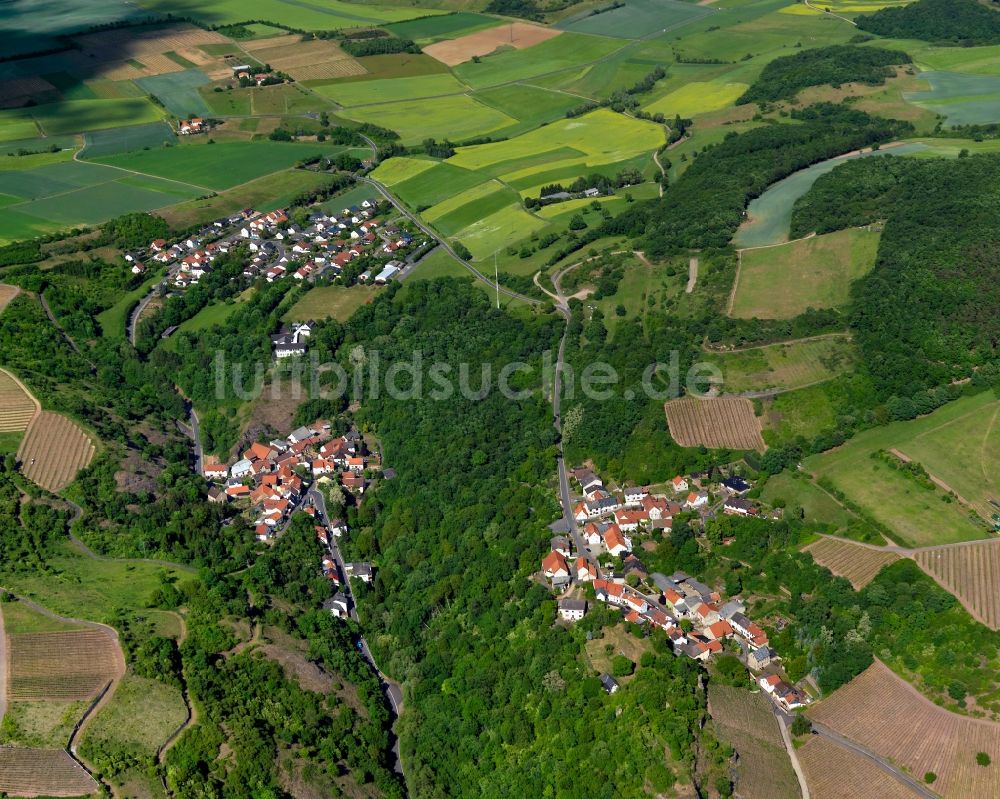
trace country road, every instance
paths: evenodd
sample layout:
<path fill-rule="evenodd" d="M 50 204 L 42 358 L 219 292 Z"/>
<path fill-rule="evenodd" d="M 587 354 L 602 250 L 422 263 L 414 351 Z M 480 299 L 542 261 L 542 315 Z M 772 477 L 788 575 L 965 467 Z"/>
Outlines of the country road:
<path fill-rule="evenodd" d="M 146 307 L 159 290 L 161 284 L 158 283 L 151 288 L 147 295 L 143 297 L 129 316 L 128 325 L 128 338 L 133 347 L 136 345 L 136 329 L 139 318 Z"/>

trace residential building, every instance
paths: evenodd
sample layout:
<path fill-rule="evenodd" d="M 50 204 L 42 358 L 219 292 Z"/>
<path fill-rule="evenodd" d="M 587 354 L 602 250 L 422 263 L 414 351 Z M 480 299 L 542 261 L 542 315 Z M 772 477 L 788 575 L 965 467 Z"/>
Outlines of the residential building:
<path fill-rule="evenodd" d="M 568 621 L 576 621 L 583 618 L 587 609 L 587 601 L 580 599 L 563 599 L 558 604 L 558 611 L 561 618 Z"/>

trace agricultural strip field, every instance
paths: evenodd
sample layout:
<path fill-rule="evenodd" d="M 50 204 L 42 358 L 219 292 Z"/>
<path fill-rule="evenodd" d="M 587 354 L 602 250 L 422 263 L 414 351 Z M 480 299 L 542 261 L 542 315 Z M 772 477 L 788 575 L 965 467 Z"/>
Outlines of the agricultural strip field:
<path fill-rule="evenodd" d="M 347 321 L 360 306 L 371 302 L 377 291 L 376 287 L 362 284 L 358 284 L 349 287 L 339 286 L 314 287 L 282 317 L 287 321 L 323 320 L 331 317 L 342 322 Z"/>
<path fill-rule="evenodd" d="M 75 797 L 98 793 L 98 784 L 62 749 L 40 750 L 0 746 L 0 790 L 12 796 L 36 796 Z"/>
<path fill-rule="evenodd" d="M 371 177 L 386 186 L 394 186 L 434 167 L 439 162 L 409 157 L 393 157 L 380 163 L 376 169 L 371 173 Z"/>
<path fill-rule="evenodd" d="M 0 368 L 0 433 L 19 432 L 25 431 L 39 409 L 38 404 L 30 393 L 15 377 L 6 371 Z"/>
<path fill-rule="evenodd" d="M 160 147 L 166 144 L 176 144 L 177 138 L 167 122 L 161 121 L 144 125 L 137 125 L 92 132 L 84 134 L 85 147 L 80 151 L 80 157 L 95 158 L 118 154 L 147 147 Z"/>
<path fill-rule="evenodd" d="M 739 756 L 736 772 L 736 795 L 748 799 L 796 799 L 800 796 L 798 781 L 793 770 L 768 699 L 760 692 L 752 693 L 744 688 L 728 686 L 712 680 L 709 690 L 709 712 L 715 723 L 717 736 L 735 749 Z"/>
<path fill-rule="evenodd" d="M 448 198 L 487 181 L 488 177 L 475 171 L 457 167 L 447 162 L 433 164 L 432 169 L 422 170 L 411 176 L 394 184 L 393 191 L 405 202 L 415 208 L 422 208 L 435 205 Z M 378 170 L 373 175 L 377 178 Z"/>
<path fill-rule="evenodd" d="M 422 213 L 423 218 L 430 223 L 446 236 L 454 235 L 464 228 L 508 206 L 519 204 L 519 198 L 517 194 L 497 181 L 491 180 L 473 187 L 449 198 L 429 208 Z"/>
<path fill-rule="evenodd" d="M 503 20 L 486 15 L 468 12 L 459 12 L 446 15 L 414 19 L 409 21 L 391 24 L 384 27 L 398 37 L 411 39 L 419 43 L 433 42 L 442 39 L 453 39 L 466 34 L 502 24 Z"/>
<path fill-rule="evenodd" d="M 36 123 L 47 136 L 75 133 L 118 127 L 134 124 L 144 124 L 161 120 L 162 112 L 147 98 L 127 98 L 104 100 L 97 99 L 83 100 L 68 100 L 40 105 L 27 109 L 0 111 L 0 131 L 4 131 L 9 121 Z M 22 135 L 14 136 L 2 133 L 3 138 L 24 138 L 38 134 L 33 125 L 31 132 L 24 133 L 25 126 L 14 127 Z"/>
<path fill-rule="evenodd" d="M 185 118 L 193 116 L 205 117 L 211 115 L 211 110 L 199 92 L 199 88 L 211 82 L 209 76 L 196 68 L 160 75 L 140 78 L 135 81 L 145 92 L 159 99 L 169 112 L 179 117 Z"/>
<path fill-rule="evenodd" d="M 997 796 L 1000 789 L 1000 773 L 996 764 L 1000 761 L 1000 724 L 963 717 L 936 706 L 878 660 L 859 676 L 813 707 L 809 714 L 811 718 L 899 765 L 918 779 L 930 771 L 938 776 L 931 789 L 945 799 Z M 976 764 L 976 752 L 985 752 L 995 764 L 984 768 Z"/>
<path fill-rule="evenodd" d="M 769 187 L 763 194 L 750 202 L 747 209 L 747 220 L 737 232 L 733 240 L 736 247 L 745 248 L 780 244 L 788 240 L 792 211 L 795 201 L 809 190 L 818 178 L 851 158 L 890 155 L 905 155 L 918 152 L 926 147 L 922 143 L 914 142 L 857 155 L 842 156 L 818 163 L 799 171 Z"/>
<path fill-rule="evenodd" d="M 1000 629 L 1000 539 L 960 546 L 922 549 L 915 552 L 913 558 L 921 568 L 960 600 L 975 618 L 994 630 Z"/>
<path fill-rule="evenodd" d="M 729 353 L 706 355 L 703 360 L 718 367 L 724 376 L 721 388 L 728 394 L 756 391 L 790 391 L 828 380 L 850 369 L 856 361 L 855 349 L 847 336 L 836 335 L 744 349 Z"/>
<path fill-rule="evenodd" d="M 492 255 L 513 241 L 523 238 L 544 227 L 546 222 L 530 214 L 517 205 L 511 205 L 480 219 L 459 231 L 454 237 L 462 242 L 472 253 L 475 260 L 481 260 Z"/>
<path fill-rule="evenodd" d="M 969 516 L 988 512 L 990 498 L 1000 499 L 1000 465 L 998 461 L 1000 425 L 996 425 L 1000 404 L 990 391 L 953 401 L 928 415 L 912 421 L 893 423 L 864 431 L 836 449 L 806 459 L 803 465 L 807 471 L 829 479 L 840 490 L 892 531 L 904 542 L 915 548 L 986 538 L 985 523 L 975 523 Z M 937 484 L 932 489 L 871 454 L 894 450 L 920 464 Z M 962 499 L 942 500 L 946 493 L 944 485 Z"/>
<path fill-rule="evenodd" d="M 730 315 L 739 318 L 785 319 L 794 317 L 810 308 L 842 307 L 848 303 L 851 283 L 869 272 L 874 266 L 881 233 L 865 229 L 848 229 L 800 240 L 777 246 L 740 251 L 740 265 L 733 294 Z"/>
<path fill-rule="evenodd" d="M 95 629 L 83 629 L 74 631 L 19 634 L 8 636 L 10 651 L 9 697 L 12 702 L 55 701 L 83 701 L 92 699 L 111 680 L 121 676 L 124 671 L 124 660 L 117 643 L 109 632 Z"/>
<path fill-rule="evenodd" d="M 982 75 L 969 75 L 956 72 L 933 71 L 920 73 L 919 77 L 930 85 L 930 91 L 904 92 L 904 99 L 945 117 L 948 126 L 994 123 L 1000 121 L 1000 76 Z"/>
<path fill-rule="evenodd" d="M 748 88 L 748 84 L 737 82 L 720 81 L 694 82 L 683 86 L 647 105 L 644 110 L 650 113 L 661 113 L 670 118 L 675 116 L 690 117 L 723 109 L 732 105 Z"/>
<path fill-rule="evenodd" d="M 447 13 L 427 8 L 404 8 L 386 5 L 353 3 L 342 0 L 323 0 L 323 3 L 288 2 L 284 0 L 254 0 L 252 7 L 239 0 L 216 0 L 208 6 L 198 0 L 171 0 L 168 5 L 171 12 L 178 16 L 187 16 L 208 23 L 222 25 L 245 22 L 250 17 L 278 21 L 291 27 L 307 30 L 332 30 L 341 28 L 366 27 L 386 22 L 395 22 Z M 155 11 L 164 7 L 162 0 L 142 0 L 137 5 Z"/>
<path fill-rule="evenodd" d="M 524 49 L 532 47 L 559 35 L 560 31 L 543 26 L 522 22 L 510 22 L 463 36 L 438 42 L 422 48 L 425 53 L 451 67 L 456 66 L 470 60 L 474 57 L 489 55 L 501 47 L 519 49 Z"/>
<path fill-rule="evenodd" d="M 747 399 L 728 397 L 709 399 L 686 397 L 666 402 L 665 409 L 670 435 L 680 445 L 686 447 L 703 446 L 714 449 L 723 448 L 745 450 L 764 450 L 760 429 L 760 422 L 754 413 L 753 404 Z"/>
<path fill-rule="evenodd" d="M 675 0 L 625 0 L 624 5 L 597 13 L 588 9 L 559 22 L 556 27 L 570 31 L 614 37 L 640 39 L 646 37 L 653 31 L 667 32 L 681 27 L 714 12 L 712 7 Z"/>
<path fill-rule="evenodd" d="M 834 575 L 844 577 L 850 581 L 855 590 L 859 590 L 869 583 L 883 567 L 897 561 L 900 556 L 893 552 L 876 550 L 849 540 L 823 537 L 820 540 L 804 548 L 804 551 L 809 552 L 818 564 L 830 570 Z"/>
<path fill-rule="evenodd" d="M 424 98 L 458 94 L 468 91 L 467 87 L 448 73 L 375 80 L 347 81 L 317 86 L 314 90 L 346 107 L 361 106 L 385 103 L 407 102 Z"/>
<path fill-rule="evenodd" d="M 863 796 L 877 797 L 881 799 L 915 799 L 915 793 L 863 756 L 820 736 L 812 736 L 796 753 L 805 775 L 811 799 L 856 799 Z"/>
<path fill-rule="evenodd" d="M 402 101 L 386 105 L 356 107 L 345 110 L 340 115 L 356 121 L 382 125 L 399 133 L 403 144 L 410 145 L 418 144 L 426 138 L 447 139 L 458 141 L 496 133 L 518 124 L 516 120 L 464 94 L 456 94 L 433 99 Z"/>
<path fill-rule="evenodd" d="M 56 413 L 44 411 L 33 420 L 27 431 L 17 454 L 22 464 L 21 470 L 24 475 L 43 488 L 53 492 L 58 492 L 71 482 L 79 470 L 89 464 L 95 452 L 95 446 L 86 433 L 68 418 Z"/>

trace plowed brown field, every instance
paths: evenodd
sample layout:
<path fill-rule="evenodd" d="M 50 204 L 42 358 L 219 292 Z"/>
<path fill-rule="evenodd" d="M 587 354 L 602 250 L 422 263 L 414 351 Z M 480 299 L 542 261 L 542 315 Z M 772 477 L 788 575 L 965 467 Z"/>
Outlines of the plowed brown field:
<path fill-rule="evenodd" d="M 521 22 L 515 22 L 464 36 L 451 40 L 441 41 L 423 48 L 425 53 L 449 66 L 455 66 L 478 56 L 488 55 L 502 46 L 525 49 L 559 35 L 561 31 L 537 25 Z"/>
<path fill-rule="evenodd" d="M 975 617 L 994 630 L 1000 629 L 1000 538 L 968 545 L 922 549 L 914 553 L 914 558 L 920 567 L 956 596 Z"/>
<path fill-rule="evenodd" d="M 850 581 L 855 589 L 859 590 L 869 583 L 883 567 L 899 559 L 899 555 L 893 552 L 875 550 L 847 540 L 824 537 L 803 549 L 810 553 L 818 564 L 827 568 L 835 575 L 844 577 Z"/>
<path fill-rule="evenodd" d="M 65 797 L 77 797 L 96 793 L 98 789 L 96 782 L 63 750 L 42 750 L 7 747 L 0 747 L 0 790 L 12 796 L 27 797 L 42 796 Z"/>
<path fill-rule="evenodd" d="M 20 291 L 18 287 L 5 284 L 0 284 L 0 312 L 2 312 L 9 303 L 17 296 Z"/>
<path fill-rule="evenodd" d="M 120 648 L 108 632 L 95 629 L 9 635 L 9 669 L 8 693 L 11 702 L 32 701 L 79 701 L 91 699 L 111 680 L 121 676 L 125 668 Z"/>
<path fill-rule="evenodd" d="M 721 448 L 751 450 L 763 450 L 765 445 L 761 435 L 760 420 L 755 416 L 752 402 L 747 398 L 729 397 L 703 399 L 687 397 L 666 402 L 665 409 L 670 434 L 677 443 L 686 447 L 703 446 L 717 449 Z"/>
<path fill-rule="evenodd" d="M 87 434 L 70 419 L 60 414 L 44 411 L 35 417 L 28 428 L 17 454 L 23 474 L 37 484 L 50 491 L 57 492 L 70 483 L 80 469 L 89 464 L 95 452 L 95 446 Z"/>

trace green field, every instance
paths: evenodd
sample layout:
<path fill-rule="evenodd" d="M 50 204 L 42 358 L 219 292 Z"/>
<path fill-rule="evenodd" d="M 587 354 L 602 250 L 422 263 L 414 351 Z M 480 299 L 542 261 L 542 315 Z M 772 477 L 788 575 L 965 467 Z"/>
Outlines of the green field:
<path fill-rule="evenodd" d="M 806 471 L 831 480 L 836 487 L 897 535 L 901 541 L 913 546 L 929 546 L 987 537 L 984 528 L 970 520 L 971 510 L 958 501 L 945 502 L 943 489 L 926 489 L 914 479 L 870 456 L 874 451 L 895 449 L 921 464 L 929 474 L 945 483 L 980 513 L 988 512 L 987 499 L 1000 499 L 1000 471 L 997 460 L 1000 447 L 1000 425 L 996 425 L 1000 404 L 990 391 L 950 403 L 929 415 L 913 421 L 893 423 L 865 431 L 838 448 L 806 459 L 803 465 Z"/>
<path fill-rule="evenodd" d="M 748 83 L 712 81 L 710 82 L 693 82 L 675 90 L 645 107 L 648 113 L 661 113 L 670 118 L 679 115 L 686 118 L 722 109 L 732 105 L 748 87 Z"/>
<path fill-rule="evenodd" d="M 641 39 L 654 30 L 665 32 L 674 30 L 714 12 L 713 8 L 677 0 L 627 0 L 623 6 L 596 14 L 590 8 L 561 21 L 555 26 L 564 30 L 615 37 Z M 596 8 L 607 8 L 611 3 L 602 3 Z"/>
<path fill-rule="evenodd" d="M 507 206 L 519 204 L 519 198 L 517 194 L 497 181 L 491 180 L 468 189 L 441 202 L 422 212 L 423 218 L 431 223 L 443 234 L 447 236 L 454 235 L 471 224 L 498 211 Z"/>
<path fill-rule="evenodd" d="M 378 167 L 371 173 L 371 177 L 387 186 L 393 186 L 430 169 L 436 165 L 436 161 L 407 157 L 394 157 L 380 163 Z"/>
<path fill-rule="evenodd" d="M 178 72 L 140 78 L 135 81 L 146 93 L 157 97 L 172 114 L 184 118 L 195 116 L 205 117 L 210 115 L 212 111 L 199 92 L 199 88 L 211 82 L 206 74 L 197 69 L 189 69 Z"/>
<path fill-rule="evenodd" d="M 454 237 L 462 242 L 472 253 L 475 260 L 485 259 L 504 247 L 527 236 L 545 226 L 545 222 L 522 209 L 518 204 L 503 208 L 475 222 L 457 233 Z"/>
<path fill-rule="evenodd" d="M 498 110 L 522 123 L 525 130 L 563 118 L 567 110 L 579 106 L 581 101 L 579 97 L 524 84 L 499 87 L 478 91 L 473 95 L 477 100 Z"/>
<path fill-rule="evenodd" d="M 342 322 L 347 321 L 357 308 L 373 299 L 377 291 L 375 286 L 359 284 L 350 287 L 340 286 L 332 286 L 314 287 L 282 317 L 287 321 L 321 320 L 332 317 Z"/>
<path fill-rule="evenodd" d="M 456 141 L 487 135 L 515 125 L 516 120 L 465 95 L 453 95 L 441 98 L 398 102 L 392 104 L 351 108 L 344 111 L 341 115 L 360 122 L 368 122 L 389 128 L 399 133 L 403 144 L 410 145 L 416 144 L 427 138 Z"/>
<path fill-rule="evenodd" d="M 39 130 L 35 122 L 21 114 L 5 115 L 0 111 L 0 142 L 13 142 L 38 136 Z"/>
<path fill-rule="evenodd" d="M 3 617 L 5 632 L 8 635 L 26 634 L 44 632 L 56 632 L 77 630 L 81 629 L 80 625 L 51 618 L 38 612 L 21 602 L 4 603 L 0 609 Z"/>
<path fill-rule="evenodd" d="M 422 44 L 426 44 L 446 39 L 452 39 L 502 24 L 502 20 L 481 14 L 468 12 L 459 12 L 445 15 L 415 19 L 410 21 L 390 24 L 384 27 L 398 37 L 411 39 Z"/>
<path fill-rule="evenodd" d="M 887 39 L 879 41 L 879 45 L 895 49 L 902 49 L 911 55 L 914 61 L 922 70 L 931 71 L 960 72 L 969 75 L 1000 75 L 1000 45 L 972 47 L 939 46 L 920 41 Z"/>
<path fill-rule="evenodd" d="M 17 450 L 23 437 L 23 432 L 4 432 L 0 434 L 0 454 L 11 453 L 16 453 Z"/>
<path fill-rule="evenodd" d="M 219 302 L 208 305 L 178 327 L 176 333 L 193 333 L 223 323 L 237 310 L 242 299 L 231 302 Z M 176 351 L 178 345 L 181 340 L 180 336 L 175 334 L 160 344 L 161 348 L 167 351 Z"/>
<path fill-rule="evenodd" d="M 571 33 L 566 33 L 523 50 L 513 49 L 504 50 L 482 57 L 479 64 L 469 60 L 453 69 L 459 79 L 476 88 L 495 86 L 588 64 L 610 54 L 625 45 L 625 41 L 610 38 Z"/>
<path fill-rule="evenodd" d="M 429 280 L 444 277 L 461 277 L 472 278 L 471 273 L 440 247 L 439 247 L 420 261 L 409 280 Z"/>
<path fill-rule="evenodd" d="M 323 0 L 322 4 L 276 0 L 256 0 L 250 5 L 240 0 L 215 0 L 210 5 L 194 0 L 142 0 L 139 4 L 142 8 L 164 13 L 170 12 L 177 16 L 188 16 L 209 24 L 223 25 L 245 22 L 250 18 L 278 21 L 291 27 L 309 30 L 332 30 L 341 28 L 362 27 L 445 13 L 427 8 L 404 8 L 385 5 L 355 3 L 342 0 Z"/>
<path fill-rule="evenodd" d="M 127 318 L 132 307 L 148 293 L 153 284 L 163 276 L 163 269 L 158 269 L 153 272 L 140 286 L 122 296 L 114 305 L 97 315 L 96 319 L 104 337 L 124 339 L 126 335 Z"/>
<path fill-rule="evenodd" d="M 948 125 L 953 126 L 977 124 L 987 124 L 1000 121 L 1000 76 L 982 75 L 971 75 L 954 72 L 934 71 L 922 73 L 918 76 L 930 85 L 930 91 L 904 92 L 905 99 L 935 113 L 946 117 Z"/>
<path fill-rule="evenodd" d="M 772 247 L 743 251 L 730 315 L 739 318 L 785 319 L 794 317 L 810 308 L 826 308 L 846 306 L 851 284 L 871 270 L 875 262 L 881 233 L 863 229 L 848 229 Z"/>
<path fill-rule="evenodd" d="M 79 154 L 84 157 L 95 158 L 123 153 L 148 147 L 157 147 L 167 144 L 176 144 L 177 138 L 167 122 L 161 121 L 148 124 L 131 126 L 91 132 L 84 135 L 85 145 Z"/>
<path fill-rule="evenodd" d="M 317 86 L 316 91 L 347 107 L 371 105 L 382 103 L 396 103 L 465 92 L 468 88 L 449 73 L 434 74 L 376 80 L 346 81 Z"/>
<path fill-rule="evenodd" d="M 74 133 L 155 122 L 161 118 L 162 113 L 149 99 L 133 99 L 107 100 L 71 100 L 45 104 L 26 109 L 0 111 L 0 135 L 3 139 L 24 138 L 36 134 L 36 130 L 25 125 L 11 125 L 11 121 L 29 122 L 33 119 L 47 136 Z M 17 136 L 6 134 L 11 129 L 19 132 Z"/>
<path fill-rule="evenodd" d="M 154 150 L 134 152 L 97 160 L 101 163 L 184 182 L 216 190 L 226 189 L 271 173 L 291 167 L 299 160 L 319 153 L 334 154 L 346 148 L 314 143 L 254 142 L 222 142 L 214 144 L 195 143 Z"/>
<path fill-rule="evenodd" d="M 487 181 L 487 177 L 474 171 L 462 169 L 446 162 L 434 165 L 431 169 L 422 171 L 410 178 L 397 182 L 394 186 L 394 193 L 410 206 L 417 209 L 426 208 L 437 204 L 448 198 Z"/>
<path fill-rule="evenodd" d="M 250 88 L 244 88 L 220 91 L 216 91 L 206 86 L 200 89 L 199 93 L 202 100 L 210 109 L 209 113 L 221 116 L 249 116 L 251 112 L 251 92 Z"/>
<path fill-rule="evenodd" d="M 772 505 L 779 500 L 783 500 L 787 507 L 797 506 L 802 508 L 807 522 L 832 524 L 838 529 L 844 528 L 857 518 L 833 497 L 821 489 L 805 475 L 786 471 L 770 477 L 761 492 L 761 500 Z"/>
<path fill-rule="evenodd" d="M 856 354 L 853 346 L 847 337 L 838 335 L 809 340 L 756 347 L 725 354 L 705 355 L 702 360 L 717 366 L 723 375 L 722 389 L 727 393 L 740 393 L 752 391 L 789 391 L 822 382 L 847 371 L 855 364 Z"/>

